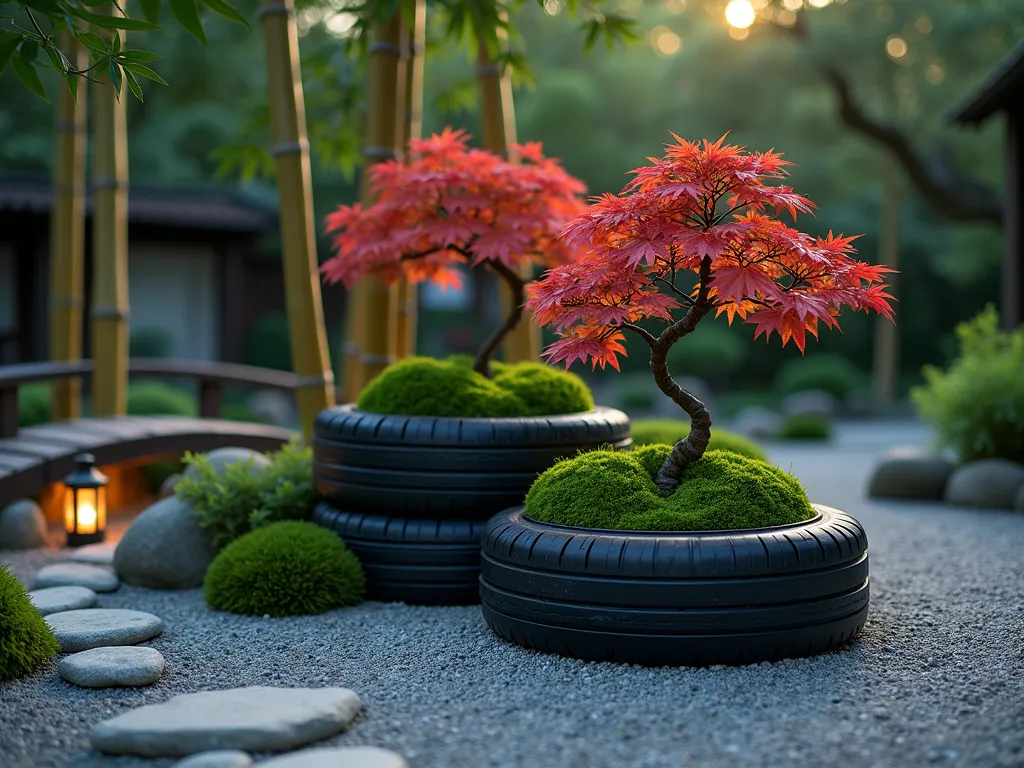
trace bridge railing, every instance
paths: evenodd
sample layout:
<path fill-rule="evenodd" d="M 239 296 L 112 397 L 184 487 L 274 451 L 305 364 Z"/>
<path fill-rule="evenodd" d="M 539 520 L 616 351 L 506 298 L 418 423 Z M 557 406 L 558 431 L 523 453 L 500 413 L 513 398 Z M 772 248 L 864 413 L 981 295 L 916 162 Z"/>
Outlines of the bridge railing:
<path fill-rule="evenodd" d="M 202 418 L 217 418 L 220 414 L 224 385 L 256 389 L 270 389 L 295 392 L 299 378 L 294 373 L 239 364 L 209 361 L 138 358 L 129 360 L 128 373 L 131 378 L 183 379 L 197 381 L 199 386 L 199 411 Z M 72 362 L 41 362 L 0 366 L 0 438 L 16 437 L 19 428 L 18 387 L 35 382 L 61 380 L 91 375 L 93 365 L 91 359 Z"/>

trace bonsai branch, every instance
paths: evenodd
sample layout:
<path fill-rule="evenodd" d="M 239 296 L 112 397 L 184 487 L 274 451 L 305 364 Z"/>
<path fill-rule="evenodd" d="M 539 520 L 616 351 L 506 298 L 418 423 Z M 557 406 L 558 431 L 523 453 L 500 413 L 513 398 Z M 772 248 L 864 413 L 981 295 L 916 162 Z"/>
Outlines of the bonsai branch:
<path fill-rule="evenodd" d="M 511 302 L 512 306 L 510 312 L 503 322 L 488 338 L 477 352 L 474 362 L 473 370 L 490 379 L 490 360 L 508 334 L 518 326 L 523 314 L 525 302 L 525 281 L 512 269 L 500 261 L 490 261 L 489 265 L 506 283 L 510 288 L 512 293 Z"/>

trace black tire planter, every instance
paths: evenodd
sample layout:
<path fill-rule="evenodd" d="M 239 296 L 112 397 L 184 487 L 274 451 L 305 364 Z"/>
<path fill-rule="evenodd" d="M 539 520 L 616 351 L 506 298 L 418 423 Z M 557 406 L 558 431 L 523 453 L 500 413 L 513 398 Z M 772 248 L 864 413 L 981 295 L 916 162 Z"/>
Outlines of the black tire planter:
<path fill-rule="evenodd" d="M 803 523 L 763 529 L 689 533 L 608 531 L 552 525 L 527 519 L 521 507 L 503 511 L 490 520 L 484 537 L 480 586 L 483 616 L 493 631 L 511 642 L 534 649 L 592 661 L 609 661 L 655 666 L 739 665 L 809 655 L 842 645 L 855 636 L 865 624 L 869 600 L 867 537 L 861 525 L 850 514 L 815 504 L 819 516 Z"/>
<path fill-rule="evenodd" d="M 488 419 L 426 417 L 374 414 L 344 404 L 321 411 L 314 425 L 314 477 L 318 493 L 341 509 L 407 517 L 485 519 L 505 508 L 521 504 L 535 477 L 560 458 L 606 445 L 622 450 L 632 445 L 628 417 L 620 411 L 603 407 L 586 413 L 541 417 Z"/>
<path fill-rule="evenodd" d="M 522 503 L 535 477 L 561 458 L 604 446 L 627 450 L 632 445 L 628 416 L 619 411 L 602 407 L 587 413 L 543 417 L 499 419 L 414 417 L 368 413 L 345 404 L 322 411 L 313 425 L 314 479 L 318 493 L 325 499 L 314 511 L 313 521 L 336 532 L 362 561 L 367 577 L 367 596 L 372 599 L 430 605 L 479 603 L 480 542 L 489 518 L 499 511 Z"/>
<path fill-rule="evenodd" d="M 314 509 L 312 521 L 337 533 L 362 563 L 367 579 L 367 599 L 389 602 L 403 602 L 422 605 L 464 605 L 479 603 L 479 574 L 481 538 L 487 523 L 483 520 L 446 520 L 412 519 L 342 511 L 327 502 L 320 502 Z"/>

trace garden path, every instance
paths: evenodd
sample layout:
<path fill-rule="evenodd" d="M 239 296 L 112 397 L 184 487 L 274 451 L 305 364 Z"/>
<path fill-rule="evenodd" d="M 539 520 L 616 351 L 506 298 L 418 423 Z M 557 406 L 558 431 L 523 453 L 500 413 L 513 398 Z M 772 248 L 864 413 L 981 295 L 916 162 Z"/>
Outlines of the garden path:
<path fill-rule="evenodd" d="M 561 768 L 659 768 L 678 765 L 859 767 L 941 765 L 993 768 L 1024 765 L 1024 655 L 1020 654 L 1024 623 L 1024 516 L 1010 512 L 958 509 L 935 504 L 866 500 L 863 490 L 874 461 L 888 446 L 926 444 L 929 433 L 914 423 L 843 423 L 832 445 L 768 445 L 773 460 L 794 471 L 808 487 L 812 499 L 854 513 L 868 530 L 872 567 L 872 608 L 864 634 L 848 648 L 816 657 L 740 668 L 652 669 L 584 663 L 512 648 L 490 634 L 475 607 L 423 608 L 372 603 L 315 617 L 269 620 L 214 613 L 205 608 L 200 590 L 174 593 L 151 592 L 124 585 L 116 593 L 100 595 L 102 607 L 150 610 L 163 618 L 167 629 L 150 643 L 169 659 L 166 675 L 149 689 L 89 691 L 62 683 L 53 668 L 0 689 L 0 763 L 5 766 L 166 767 L 174 761 L 103 757 L 87 748 L 89 727 L 115 714 L 180 693 L 245 685 L 344 686 L 359 692 L 365 708 L 349 729 L 324 745 L 376 745 L 404 754 L 412 768 L 556 767 Z M 19 578 L 29 581 L 38 567 L 61 556 L 49 553 L 0 553 Z"/>

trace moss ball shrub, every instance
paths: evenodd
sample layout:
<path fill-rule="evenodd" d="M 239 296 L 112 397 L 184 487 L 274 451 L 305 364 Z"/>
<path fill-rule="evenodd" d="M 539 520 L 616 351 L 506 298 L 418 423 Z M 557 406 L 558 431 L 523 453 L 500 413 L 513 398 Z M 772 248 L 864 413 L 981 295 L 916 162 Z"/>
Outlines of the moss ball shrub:
<path fill-rule="evenodd" d="M 575 375 L 546 365 L 530 362 L 511 364 L 492 363 L 492 379 L 487 378 L 474 371 L 463 354 L 442 360 L 423 357 L 411 357 L 390 366 L 366 386 L 355 403 L 358 409 L 376 413 L 425 416 L 475 418 L 527 417 L 591 411 L 594 405 L 589 388 Z"/>
<path fill-rule="evenodd" d="M 10 681 L 21 677 L 35 670 L 58 652 L 59 646 L 48 625 L 29 599 L 25 590 L 5 566 L 0 566 L 0 681 Z"/>
<path fill-rule="evenodd" d="M 774 381 L 774 388 L 781 397 L 805 390 L 823 390 L 842 402 L 853 392 L 863 388 L 867 385 L 867 376 L 850 360 L 839 355 L 825 354 L 815 354 L 789 360 L 781 365 Z"/>
<path fill-rule="evenodd" d="M 674 494 L 662 498 L 653 480 L 672 447 L 665 445 L 647 445 L 630 452 L 591 451 L 557 463 L 538 477 L 525 499 L 525 515 L 537 521 L 586 528 L 643 531 L 702 531 L 747 529 L 777 526 L 808 520 L 816 515 L 804 490 L 796 478 L 768 463 L 727 451 L 708 451 L 701 459 L 687 467 Z"/>
<path fill-rule="evenodd" d="M 361 563 L 335 534 L 310 522 L 285 521 L 271 524 L 239 537 L 219 553 L 208 568 L 204 584 L 206 601 L 211 608 L 246 615 L 268 615 L 275 617 L 318 614 L 331 609 L 355 604 L 362 600 L 365 590 L 365 579 Z"/>
<path fill-rule="evenodd" d="M 195 416 L 198 412 L 196 398 L 185 389 L 160 381 L 148 380 L 135 382 L 128 387 L 126 409 L 128 414 L 137 415 L 160 415 Z"/>
<path fill-rule="evenodd" d="M 832 438 L 832 426 L 830 420 L 818 414 L 805 414 L 791 416 L 785 420 L 778 435 L 779 439 L 788 440 L 826 441 Z"/>
<path fill-rule="evenodd" d="M 312 449 L 294 442 L 269 455 L 270 466 L 258 472 L 250 473 L 249 462 L 238 462 L 228 465 L 219 476 L 205 455 L 186 453 L 185 463 L 198 468 L 198 478 L 184 477 L 174 489 L 178 498 L 191 505 L 201 526 L 210 531 L 213 545 L 219 549 L 245 534 L 275 522 L 293 520 L 309 520 L 317 499 L 312 470 Z"/>
<path fill-rule="evenodd" d="M 631 423 L 631 432 L 634 446 L 658 444 L 673 444 L 689 435 L 689 423 L 681 420 L 662 419 L 664 420 L 642 420 Z M 767 456 L 758 443 L 741 435 L 713 428 L 708 450 L 724 450 L 767 462 Z"/>
<path fill-rule="evenodd" d="M 1024 464 L 1024 324 L 1011 332 L 1000 330 L 998 313 L 991 304 L 975 319 L 957 326 L 956 333 L 959 344 L 959 355 L 945 371 L 929 365 L 922 370 L 925 384 L 910 390 L 911 398 L 921 418 L 932 426 L 941 445 L 953 448 L 963 461 L 991 458 L 1002 458 Z"/>

